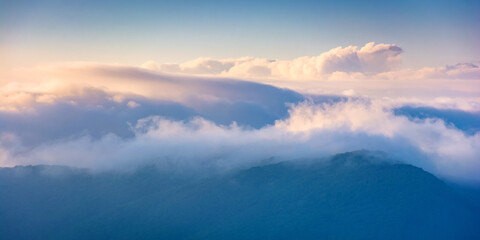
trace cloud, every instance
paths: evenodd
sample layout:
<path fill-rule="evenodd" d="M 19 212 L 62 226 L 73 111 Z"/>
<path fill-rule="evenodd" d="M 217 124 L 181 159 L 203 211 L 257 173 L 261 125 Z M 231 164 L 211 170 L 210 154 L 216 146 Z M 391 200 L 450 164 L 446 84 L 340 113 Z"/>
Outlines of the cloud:
<path fill-rule="evenodd" d="M 175 102 L 194 108 L 198 105 L 204 105 L 208 102 L 238 102 L 247 103 L 262 101 L 261 107 L 269 111 L 275 109 L 275 115 L 286 113 L 284 102 L 296 102 L 304 98 L 297 93 L 305 95 L 343 95 L 353 93 L 359 97 L 382 98 L 386 101 L 408 104 L 421 104 L 441 108 L 457 108 L 469 111 L 480 111 L 480 78 L 469 79 L 465 77 L 475 77 L 475 73 L 479 68 L 472 64 L 463 64 L 427 70 L 396 70 L 369 75 L 361 72 L 334 72 L 312 81 L 300 81 L 296 79 L 278 79 L 267 77 L 248 78 L 248 81 L 223 76 L 222 74 L 211 76 L 188 74 L 176 74 L 153 71 L 143 68 L 114 64 L 88 63 L 64 63 L 60 64 L 45 65 L 29 71 L 18 71 L 14 74 L 6 77 L 4 82 L 0 81 L 0 111 L 28 110 L 36 102 L 54 102 L 56 98 L 80 95 L 83 89 L 93 88 L 105 91 L 120 98 L 124 95 L 136 95 L 150 99 Z M 374 48 L 378 45 L 372 45 L 364 52 L 383 52 Z M 281 97 L 287 97 L 289 101 L 283 101 Z M 427 72 L 437 72 L 440 74 L 427 74 Z"/>
<path fill-rule="evenodd" d="M 426 67 L 421 69 L 415 70 L 408 69 L 381 73 L 376 76 L 380 79 L 408 79 L 412 80 L 435 79 L 449 79 L 453 80 L 457 79 L 472 80 L 480 80 L 480 68 L 476 65 L 472 63 L 459 63 L 454 65 L 447 65 L 444 67 L 434 68 L 430 68 Z"/>
<path fill-rule="evenodd" d="M 480 112 L 473 113 L 455 109 L 439 109 L 431 107 L 415 107 L 406 105 L 398 108 L 394 109 L 395 114 L 399 115 L 403 115 L 413 119 L 417 118 L 421 119 L 434 118 L 441 119 L 447 124 L 455 127 L 462 130 L 468 134 L 474 134 L 480 131 Z"/>
<path fill-rule="evenodd" d="M 13 80 L 0 87 L 0 102 L 4 110 L 19 111 L 27 109 L 33 109 L 36 103 L 53 103 L 58 100 L 84 95 L 84 90 L 95 89 L 110 95 L 114 101 L 121 102 L 126 96 L 143 97 L 151 100 L 175 102 L 197 110 L 202 109 L 206 106 L 222 103 L 232 104 L 237 103 L 254 104 L 276 116 L 284 115 L 287 111 L 284 103 L 301 101 L 305 98 L 300 94 L 288 89 L 284 89 L 265 84 L 233 79 L 200 77 L 196 76 L 166 74 L 129 66 L 88 63 L 68 63 L 42 67 L 32 75 L 27 75 L 26 79 L 35 78 L 37 80 Z M 130 103 L 131 107 L 137 105 Z M 88 101 L 87 97 L 82 101 Z"/>
<path fill-rule="evenodd" d="M 285 60 L 271 60 L 259 58 L 246 57 L 235 59 L 229 59 L 217 60 L 209 58 L 200 58 L 187 62 L 179 64 L 170 63 L 168 64 L 157 64 L 151 61 L 144 63 L 142 67 L 153 70 L 178 73 L 218 75 L 236 77 L 267 77 L 289 79 L 323 79 L 325 74 L 330 74 L 336 72 L 344 72 L 349 73 L 354 72 L 369 73 L 384 72 L 394 69 L 400 61 L 400 54 L 404 51 L 395 44 L 377 44 L 371 42 L 360 48 L 356 46 L 340 47 L 335 48 L 318 56 L 308 57 L 300 57 L 289 61 Z"/>
<path fill-rule="evenodd" d="M 132 130 L 135 137 L 124 139 L 112 134 L 107 134 L 96 140 L 87 135 L 58 142 L 40 145 L 29 149 L 22 148 L 18 143 L 13 143 L 11 134 L 2 136 L 1 165 L 30 164 L 57 164 L 100 169 L 130 169 L 141 164 L 150 163 L 157 164 L 161 169 L 186 174 L 211 174 L 261 164 L 268 160 L 273 161 L 298 160 L 307 158 L 316 159 L 341 152 L 363 149 L 384 151 L 394 158 L 423 168 L 440 176 L 459 181 L 480 182 L 478 175 L 480 168 L 480 133 L 469 135 L 445 124 L 442 120 L 429 118 L 422 120 L 395 115 L 392 110 L 387 108 L 380 102 L 365 100 L 351 100 L 334 103 L 317 104 L 310 102 L 303 102 L 291 108 L 289 117 L 258 129 L 244 128 L 235 124 L 227 125 L 219 125 L 198 117 L 191 120 L 175 121 L 156 116 L 151 116 L 138 120 Z"/>
<path fill-rule="evenodd" d="M 474 63 L 461 63 L 439 67 L 425 67 L 418 69 L 404 69 L 400 68 L 402 48 L 394 44 L 376 44 L 372 42 L 362 47 L 352 46 L 334 48 L 317 56 L 305 56 L 290 60 L 271 60 L 263 58 L 244 57 L 235 59 L 223 59 L 201 58 L 183 63 L 158 64 L 153 62 L 148 62 L 141 67 L 161 74 L 167 72 L 171 73 L 224 78 L 239 78 L 284 88 L 291 89 L 303 94 L 316 95 L 341 95 L 374 98 L 383 98 L 387 101 L 412 105 L 424 105 L 440 108 L 458 109 L 476 112 L 480 112 L 480 68 Z"/>
<path fill-rule="evenodd" d="M 78 63 L 71 63 L 46 67 L 36 81 L 19 81 L 14 89 L 11 82 L 0 90 L 0 134 L 14 134 L 23 145 L 30 147 L 54 141 L 60 141 L 85 135 L 97 139 L 109 133 L 124 138 L 132 137 L 133 133 L 130 129 L 139 119 L 154 115 L 158 115 L 171 120 L 187 120 L 198 116 L 217 124 L 228 125 L 235 121 L 239 126 L 258 128 L 288 116 L 288 104 L 302 102 L 306 97 L 293 91 L 263 84 L 230 79 L 212 79 L 188 76 L 179 76 L 154 73 L 141 69 L 124 66 Z M 37 85 L 53 87 L 39 89 Z"/>
<path fill-rule="evenodd" d="M 266 160 L 277 161 L 324 157 L 341 152 L 363 149 L 383 151 L 396 158 L 447 178 L 478 183 L 479 135 L 475 124 L 470 124 L 480 110 L 480 84 L 476 77 L 477 65 L 465 63 L 438 68 L 426 68 L 418 70 L 395 70 L 401 51 L 396 45 L 368 44 L 361 48 L 354 47 L 336 48 L 317 57 L 300 58 L 290 61 L 275 61 L 253 58 L 231 59 L 220 64 L 211 59 L 202 59 L 179 66 L 148 63 L 149 68 L 169 67 L 180 73 L 170 73 L 123 65 L 92 63 L 66 63 L 41 66 L 34 70 L 20 71 L 0 83 L 0 166 L 8 166 L 18 164 L 58 164 L 101 169 L 129 169 L 133 166 L 152 162 L 169 171 L 200 173 L 219 172 L 260 164 Z M 407 105 L 416 109 L 399 115 L 397 110 Z M 261 78 L 248 78 L 249 82 L 229 76 L 266 76 Z M 298 81 L 306 76 L 322 76 L 314 81 Z M 426 117 L 417 112 L 425 113 L 425 106 L 436 111 Z M 196 71 L 203 74 L 208 72 L 216 76 L 195 76 Z"/>
<path fill-rule="evenodd" d="M 127 104 L 127 106 L 131 108 L 135 108 L 140 106 L 141 105 L 137 103 L 134 101 L 129 101 Z"/>

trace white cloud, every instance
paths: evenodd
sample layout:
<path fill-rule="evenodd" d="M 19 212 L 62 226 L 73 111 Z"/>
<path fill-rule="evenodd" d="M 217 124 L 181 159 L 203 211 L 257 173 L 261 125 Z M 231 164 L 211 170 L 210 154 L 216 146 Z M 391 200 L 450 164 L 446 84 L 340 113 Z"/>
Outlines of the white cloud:
<path fill-rule="evenodd" d="M 245 57 L 236 59 L 229 59 L 217 60 L 209 58 L 200 58 L 187 62 L 179 64 L 157 64 L 151 61 L 144 63 L 142 67 L 153 70 L 178 73 L 218 75 L 236 77 L 268 77 L 286 79 L 321 79 L 325 77 L 324 75 L 336 72 L 345 72 L 349 73 L 353 72 L 370 73 L 382 72 L 391 70 L 395 68 L 400 60 L 400 53 L 402 53 L 402 49 L 394 44 L 376 44 L 371 42 L 360 48 L 356 46 L 338 47 L 317 56 L 310 57 L 306 56 L 297 58 L 292 60 L 271 60 L 260 58 Z"/>
<path fill-rule="evenodd" d="M 480 111 L 480 68 L 473 64 L 462 64 L 437 68 L 425 68 L 418 70 L 396 70 L 371 74 L 360 72 L 346 72 L 336 71 L 329 74 L 324 74 L 316 80 L 308 81 L 300 81 L 308 78 L 284 79 L 271 77 L 274 73 L 278 75 L 281 69 L 289 69 L 283 74 L 305 74 L 315 69 L 299 60 L 289 61 L 270 61 L 265 59 L 243 58 L 235 60 L 235 66 L 229 69 L 229 73 L 222 73 L 211 76 L 188 74 L 175 74 L 149 70 L 132 66 L 92 63 L 67 63 L 45 66 L 25 72 L 17 71 L 15 75 L 6 77 L 7 81 L 0 84 L 0 111 L 12 111 L 25 110 L 39 102 L 51 103 L 58 99 L 82 94 L 83 89 L 95 88 L 117 95 L 116 101 L 121 101 L 122 96 L 137 95 L 152 99 L 177 102 L 191 106 L 201 102 L 231 101 L 231 98 L 249 100 L 248 92 L 253 91 L 261 92 L 265 91 L 253 87 L 255 82 L 291 89 L 303 94 L 342 95 L 354 92 L 356 96 L 383 99 L 387 101 L 415 104 L 419 103 L 444 108 L 457 108 L 469 111 Z M 391 54 L 389 48 L 395 48 L 395 45 L 368 44 L 355 53 L 365 59 L 365 54 L 374 56 L 381 55 L 379 59 L 392 62 L 389 66 L 394 67 L 398 55 Z M 330 51 L 324 59 L 337 58 L 329 55 L 343 55 L 337 52 L 352 52 L 355 47 L 348 47 Z M 242 76 L 253 75 L 258 77 L 248 78 L 252 83 L 223 77 L 228 74 Z M 270 64 L 285 65 L 287 68 L 270 68 Z M 186 64 L 191 67 L 202 62 Z M 146 65 L 156 65 L 154 62 Z"/>
<path fill-rule="evenodd" d="M 346 96 L 353 96 L 357 93 L 354 92 L 356 91 L 352 89 L 350 89 L 342 91 L 342 94 Z"/>
<path fill-rule="evenodd" d="M 160 64 L 150 61 L 142 65 L 143 68 L 163 72 L 222 76 L 240 78 L 248 78 L 255 81 L 269 82 L 282 81 L 349 81 L 384 80 L 410 81 L 425 80 L 480 80 L 480 68 L 472 63 L 460 63 L 437 68 L 427 67 L 419 69 L 399 69 L 399 64 L 402 60 L 400 55 L 404 51 L 395 44 L 377 44 L 371 42 L 362 47 L 352 46 L 334 48 L 317 56 L 305 56 L 290 60 L 271 60 L 263 58 L 244 57 L 235 59 L 224 59 L 200 58 L 183 63 L 176 63 Z"/>
<path fill-rule="evenodd" d="M 140 106 L 140 104 L 139 104 L 134 101 L 129 101 L 127 104 L 128 107 L 132 108 L 136 108 Z"/>
<path fill-rule="evenodd" d="M 438 175 L 459 181 L 468 181 L 480 183 L 480 133 L 473 135 L 466 135 L 462 131 L 446 126 L 443 121 L 431 119 L 421 121 L 395 115 L 379 101 L 352 100 L 333 104 L 324 104 L 302 103 L 291 109 L 291 116 L 284 120 L 279 120 L 272 126 L 266 126 L 260 129 L 245 129 L 234 124 L 229 126 L 221 126 L 200 118 L 189 121 L 172 121 L 157 117 L 149 117 L 138 121 L 134 129 L 136 136 L 132 139 L 123 139 L 110 134 L 96 141 L 87 136 L 50 144 L 41 145 L 29 150 L 7 143 L 13 141 L 7 135 L 2 138 L 0 165 L 31 164 L 58 164 L 101 169 L 123 169 L 145 163 L 155 163 L 165 170 L 189 173 L 202 173 L 224 171 L 241 167 L 253 166 L 273 157 L 275 161 L 280 161 L 323 157 L 340 152 L 364 149 L 384 151 L 395 158 L 425 169 Z"/>
<path fill-rule="evenodd" d="M 0 82 L 0 165 L 41 163 L 73 165 L 98 169 L 122 167 L 152 161 L 179 171 L 221 171 L 243 166 L 250 166 L 271 157 L 280 160 L 321 157 L 340 152 L 360 149 L 379 150 L 437 174 L 455 179 L 479 182 L 479 133 L 468 135 L 437 120 L 413 120 L 392 114 L 391 109 L 405 105 L 460 109 L 472 112 L 480 112 L 480 84 L 479 69 L 476 65 L 466 63 L 438 68 L 425 68 L 417 70 L 396 70 L 402 50 L 395 45 L 370 43 L 360 48 L 353 46 L 336 48 L 315 57 L 303 57 L 288 61 L 246 57 L 237 59 L 218 60 L 203 58 L 180 64 L 168 64 L 146 63 L 142 68 L 120 65 L 89 63 L 68 63 L 46 66 L 9 76 L 8 81 Z M 288 118 L 286 103 L 302 101 L 307 97 L 327 99 L 330 104 L 304 103 L 292 108 Z M 258 123 L 256 129 L 244 128 L 241 121 Z M 331 104 L 343 98 L 326 95 L 349 96 L 351 101 Z M 153 115 L 174 116 L 168 120 Z M 227 77 L 249 78 L 250 82 Z M 303 94 L 284 89 L 278 87 L 293 89 Z M 128 130 L 127 122 L 135 126 Z M 216 76 L 199 76 L 194 74 L 204 74 Z M 228 125 L 236 120 L 238 124 Z"/>
<path fill-rule="evenodd" d="M 380 79 L 399 80 L 414 80 L 437 79 L 464 80 L 480 80 L 480 69 L 477 65 L 470 63 L 460 63 L 453 65 L 448 65 L 444 67 L 435 68 L 431 68 L 427 67 L 416 70 L 407 69 L 387 72 L 381 73 L 375 76 Z"/>

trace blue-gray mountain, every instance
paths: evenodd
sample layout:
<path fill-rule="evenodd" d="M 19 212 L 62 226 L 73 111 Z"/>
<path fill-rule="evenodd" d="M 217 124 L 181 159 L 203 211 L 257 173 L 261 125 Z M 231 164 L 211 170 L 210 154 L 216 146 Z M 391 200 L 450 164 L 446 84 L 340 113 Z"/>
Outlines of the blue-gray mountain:
<path fill-rule="evenodd" d="M 259 166 L 200 179 L 168 175 L 153 166 L 146 166 L 131 173 L 117 173 L 113 172 L 91 173 L 86 170 L 55 166 L 28 166 L 0 169 L 0 239 L 213 239 L 480 239 L 480 210 L 474 199 L 460 192 L 423 170 L 406 164 L 385 160 L 383 155 L 362 151 L 336 155 L 327 161 L 289 162 Z"/>

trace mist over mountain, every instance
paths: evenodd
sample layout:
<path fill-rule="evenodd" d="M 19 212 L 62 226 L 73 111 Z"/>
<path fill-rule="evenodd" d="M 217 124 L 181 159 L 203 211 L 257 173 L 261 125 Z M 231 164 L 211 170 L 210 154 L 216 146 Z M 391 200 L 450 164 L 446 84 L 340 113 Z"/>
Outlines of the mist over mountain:
<path fill-rule="evenodd" d="M 480 207 L 474 196 L 479 196 L 478 192 L 468 195 L 419 168 L 392 160 L 381 152 L 355 151 L 336 155 L 327 159 L 322 159 L 266 164 L 200 178 L 192 176 L 178 175 L 163 171 L 154 165 L 147 165 L 130 172 L 109 172 L 92 173 L 88 170 L 68 167 L 40 165 L 34 166 L 21 166 L 0 169 L 0 239 L 320 239 L 479 239 Z"/>
<path fill-rule="evenodd" d="M 454 109 L 438 109 L 431 107 L 424 107 L 402 106 L 393 110 L 396 115 L 401 115 L 409 117 L 411 119 L 426 119 L 430 118 L 439 119 L 443 120 L 448 126 L 459 129 L 468 134 L 473 135 L 480 131 L 480 112 L 470 112 Z"/>
<path fill-rule="evenodd" d="M 243 1 L 88 0 L 74 1 L 47 0 L 0 0 L 0 240 L 101 239 L 281 239 L 480 239 L 480 0 L 364 1 L 347 0 Z"/>

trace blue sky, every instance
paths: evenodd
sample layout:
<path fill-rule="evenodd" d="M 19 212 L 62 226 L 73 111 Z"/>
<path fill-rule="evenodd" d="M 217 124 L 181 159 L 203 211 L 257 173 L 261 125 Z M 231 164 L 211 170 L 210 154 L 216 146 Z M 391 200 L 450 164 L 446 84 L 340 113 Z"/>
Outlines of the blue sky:
<path fill-rule="evenodd" d="M 263 1 L 62 1 L 10 1 L 0 0 L 0 48 L 5 53 L 3 61 L 15 66 L 31 65 L 46 62 L 75 61 L 90 61 L 132 64 L 138 64 L 151 60 L 162 63 L 187 61 L 198 57 L 233 58 L 248 56 L 275 59 L 291 59 L 296 57 L 317 55 L 337 46 L 357 45 L 362 47 L 366 42 L 393 43 L 405 49 L 403 65 L 407 67 L 441 66 L 463 62 L 478 62 L 480 35 L 480 1 L 474 1 Z"/>

